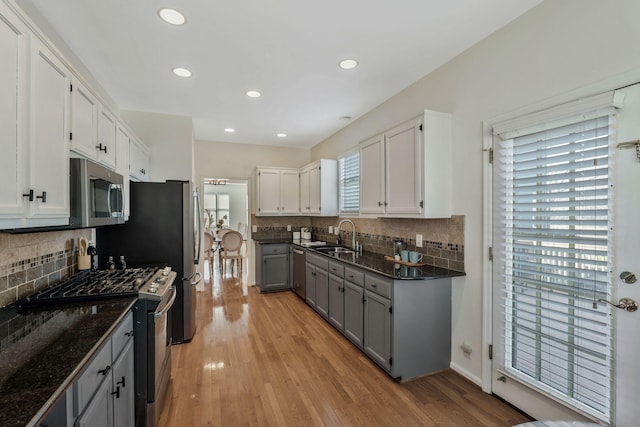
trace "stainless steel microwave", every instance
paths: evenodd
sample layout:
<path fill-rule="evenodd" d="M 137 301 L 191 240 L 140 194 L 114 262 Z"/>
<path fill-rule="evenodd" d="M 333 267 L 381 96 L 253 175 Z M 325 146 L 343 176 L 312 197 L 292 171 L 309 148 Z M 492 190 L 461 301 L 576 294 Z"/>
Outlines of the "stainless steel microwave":
<path fill-rule="evenodd" d="M 91 161 L 85 159 L 71 158 L 70 163 L 70 228 L 81 228 L 120 224 L 124 223 L 124 188 L 122 175 L 116 173 Z"/>

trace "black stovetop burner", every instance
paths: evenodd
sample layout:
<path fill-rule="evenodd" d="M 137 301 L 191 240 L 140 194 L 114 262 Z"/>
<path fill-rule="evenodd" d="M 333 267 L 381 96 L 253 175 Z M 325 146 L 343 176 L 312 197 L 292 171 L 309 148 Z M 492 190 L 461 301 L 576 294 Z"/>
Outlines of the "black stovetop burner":
<path fill-rule="evenodd" d="M 141 286 L 148 281 L 157 272 L 159 268 L 131 268 L 124 270 L 102 270 L 96 271 L 86 270 L 80 271 L 61 282 L 17 301 L 18 309 L 32 308 L 52 305 L 94 301 L 98 300 L 131 296 L 137 296 Z"/>

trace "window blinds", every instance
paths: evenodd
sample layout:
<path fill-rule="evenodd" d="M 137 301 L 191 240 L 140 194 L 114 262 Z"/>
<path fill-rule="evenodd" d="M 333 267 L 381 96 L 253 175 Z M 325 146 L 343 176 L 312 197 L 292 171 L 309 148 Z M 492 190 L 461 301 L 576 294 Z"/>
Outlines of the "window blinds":
<path fill-rule="evenodd" d="M 610 419 L 612 375 L 612 339 L 610 311 L 606 304 L 596 303 L 599 298 L 610 299 L 611 268 L 610 213 L 611 192 L 609 151 L 613 117 L 612 111 L 584 114 L 531 132 L 521 131 L 504 133 L 495 146 L 493 224 L 494 284 L 502 290 L 504 360 L 506 372 L 544 393 L 582 412 L 606 421 Z"/>
<path fill-rule="evenodd" d="M 339 157 L 339 207 L 341 213 L 357 213 L 359 210 L 359 151 L 355 152 Z"/>

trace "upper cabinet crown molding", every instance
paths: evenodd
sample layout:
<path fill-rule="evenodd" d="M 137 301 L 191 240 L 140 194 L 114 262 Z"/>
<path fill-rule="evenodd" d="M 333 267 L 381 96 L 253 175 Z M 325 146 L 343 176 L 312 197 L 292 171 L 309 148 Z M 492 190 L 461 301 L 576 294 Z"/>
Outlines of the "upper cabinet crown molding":
<path fill-rule="evenodd" d="M 367 217 L 432 218 L 449 218 L 451 214 L 452 187 L 451 150 L 451 114 L 426 110 L 423 115 L 403 123 L 359 144 L 360 156 L 360 215 Z"/>

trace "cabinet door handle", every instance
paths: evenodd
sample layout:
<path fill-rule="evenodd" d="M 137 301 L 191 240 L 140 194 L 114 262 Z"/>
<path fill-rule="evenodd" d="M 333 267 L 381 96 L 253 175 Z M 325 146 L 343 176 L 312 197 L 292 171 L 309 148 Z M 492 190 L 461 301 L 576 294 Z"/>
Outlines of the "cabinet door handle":
<path fill-rule="evenodd" d="M 103 374 L 101 375 L 105 376 L 109 373 L 111 369 L 110 365 L 107 365 L 104 369 L 100 370 L 98 370 L 98 373 Z"/>
<path fill-rule="evenodd" d="M 107 147 L 105 144 L 104 147 L 101 143 L 95 148 L 98 148 L 99 151 L 103 151 L 106 155 L 107 151 Z"/>
<path fill-rule="evenodd" d="M 122 377 L 121 381 L 119 381 L 115 384 L 120 385 L 122 385 L 122 388 L 125 388 L 126 387 L 125 382 L 125 376 L 122 376 Z"/>
<path fill-rule="evenodd" d="M 120 396 L 120 387 L 118 386 L 114 392 L 111 392 L 111 395 L 116 395 L 116 398 L 119 398 Z"/>
<path fill-rule="evenodd" d="M 34 199 L 34 190 L 32 189 L 30 189 L 28 193 L 21 196 L 26 197 L 28 197 L 28 201 L 32 202 Z"/>
<path fill-rule="evenodd" d="M 37 199 L 41 199 L 42 201 L 42 203 L 46 203 L 47 200 L 46 193 L 47 192 L 43 191 L 41 196 L 36 196 Z"/>
<path fill-rule="evenodd" d="M 126 331 L 124 335 L 130 337 L 132 337 L 134 335 L 134 331 L 132 330 L 128 332 L 127 333 Z"/>
<path fill-rule="evenodd" d="M 370 284 L 371 287 L 376 288 L 377 288 L 377 285 L 375 284 Z"/>

